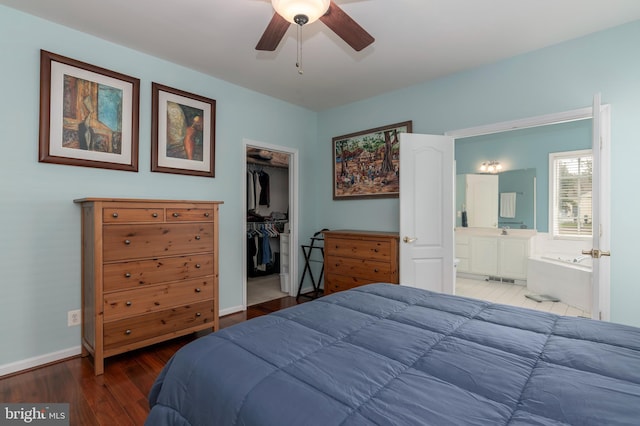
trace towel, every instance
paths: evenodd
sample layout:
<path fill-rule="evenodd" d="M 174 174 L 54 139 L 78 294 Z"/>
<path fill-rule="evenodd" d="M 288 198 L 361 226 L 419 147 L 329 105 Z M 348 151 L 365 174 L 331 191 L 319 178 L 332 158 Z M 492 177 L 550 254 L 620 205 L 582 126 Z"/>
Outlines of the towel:
<path fill-rule="evenodd" d="M 516 192 L 506 192 L 500 194 L 500 217 L 507 218 L 515 218 L 516 210 Z"/>

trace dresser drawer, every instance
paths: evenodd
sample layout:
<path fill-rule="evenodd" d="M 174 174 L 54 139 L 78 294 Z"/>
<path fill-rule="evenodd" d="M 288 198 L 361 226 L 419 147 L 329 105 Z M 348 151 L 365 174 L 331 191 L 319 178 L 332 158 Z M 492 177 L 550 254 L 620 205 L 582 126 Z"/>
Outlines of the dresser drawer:
<path fill-rule="evenodd" d="M 214 273 L 214 253 L 208 253 L 199 255 L 183 256 L 136 261 L 113 263 L 104 265 L 103 270 L 104 291 L 107 292 L 134 288 L 166 282 L 183 280 L 211 275 Z"/>
<path fill-rule="evenodd" d="M 213 222 L 214 213 L 213 209 L 197 208 L 167 208 L 166 213 L 167 213 L 166 220 L 168 222 L 199 221 L 208 222 Z"/>
<path fill-rule="evenodd" d="M 106 262 L 112 261 L 150 257 L 168 256 L 212 251 L 214 240 L 214 228 L 213 223 L 175 223 L 161 225 L 151 224 L 129 225 L 104 225 L 103 230 L 103 257 Z"/>
<path fill-rule="evenodd" d="M 362 259 L 344 258 L 332 256 L 328 256 L 325 260 L 325 274 L 331 275 L 335 274 L 361 278 L 370 280 L 373 282 L 387 282 L 392 279 L 392 271 L 391 264 L 387 262 L 381 262 Z"/>
<path fill-rule="evenodd" d="M 151 222 L 164 222 L 164 208 L 103 208 L 103 222 L 106 223 Z"/>
<path fill-rule="evenodd" d="M 105 322 L 150 312 L 162 310 L 179 305 L 193 303 L 205 299 L 211 299 L 214 295 L 213 277 L 207 277 L 187 281 L 153 286 L 130 290 L 108 293 L 104 295 L 104 318 Z"/>
<path fill-rule="evenodd" d="M 212 300 L 191 304 L 148 314 L 106 323 L 104 327 L 104 347 L 106 351 L 120 348 L 124 345 L 141 341 L 147 339 L 204 324 L 213 324 L 214 318 L 214 305 Z"/>
<path fill-rule="evenodd" d="M 350 289 L 379 281 L 374 281 L 370 279 L 361 278 L 357 277 L 353 277 L 342 275 L 332 274 L 325 277 L 324 286 L 324 293 L 329 294 Z"/>
<path fill-rule="evenodd" d="M 343 238 L 325 238 L 325 248 L 329 249 L 332 255 L 340 257 L 341 256 L 354 257 L 366 259 L 385 261 L 390 261 L 392 252 L 391 245 L 391 241 L 387 240 L 378 241 L 372 240 L 364 240 Z"/>

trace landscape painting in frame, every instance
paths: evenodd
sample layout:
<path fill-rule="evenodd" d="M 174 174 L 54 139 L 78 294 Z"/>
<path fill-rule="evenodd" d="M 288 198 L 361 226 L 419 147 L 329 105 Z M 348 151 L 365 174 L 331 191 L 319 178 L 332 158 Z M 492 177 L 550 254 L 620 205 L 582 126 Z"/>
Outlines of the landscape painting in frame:
<path fill-rule="evenodd" d="M 139 79 L 49 52 L 41 50 L 41 65 L 39 157 L 40 162 L 134 171 L 138 171 L 138 159 Z"/>
<path fill-rule="evenodd" d="M 407 121 L 360 132 L 354 133 L 333 138 L 333 200 L 373 198 L 393 198 L 399 196 L 399 133 L 412 133 L 412 121 Z"/>
<path fill-rule="evenodd" d="M 158 84 L 152 83 L 152 171 L 210 177 L 215 177 L 215 100 Z"/>

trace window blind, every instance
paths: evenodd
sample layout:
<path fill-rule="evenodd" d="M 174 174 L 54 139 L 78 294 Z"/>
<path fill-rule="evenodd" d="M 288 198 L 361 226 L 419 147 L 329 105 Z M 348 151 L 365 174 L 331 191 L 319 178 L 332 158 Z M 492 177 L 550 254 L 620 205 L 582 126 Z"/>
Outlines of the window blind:
<path fill-rule="evenodd" d="M 552 199 L 550 203 L 553 235 L 558 236 L 576 237 L 592 235 L 592 181 L 593 159 L 591 150 L 576 151 L 550 154 L 551 186 L 553 190 Z"/>

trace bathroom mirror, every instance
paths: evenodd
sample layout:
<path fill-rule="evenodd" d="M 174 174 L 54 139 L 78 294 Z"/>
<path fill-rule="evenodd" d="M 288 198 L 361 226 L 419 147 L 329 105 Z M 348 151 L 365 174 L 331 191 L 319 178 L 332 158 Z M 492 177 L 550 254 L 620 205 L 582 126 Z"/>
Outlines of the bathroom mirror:
<path fill-rule="evenodd" d="M 456 226 L 483 227 L 519 229 L 536 229 L 537 224 L 535 207 L 536 193 L 536 168 L 511 170 L 495 174 L 462 174 L 456 176 Z M 466 223 L 463 222 L 464 216 L 466 216 Z"/>
<path fill-rule="evenodd" d="M 516 193 L 516 215 L 527 212 L 533 219 L 521 218 L 498 218 L 498 222 L 522 222 L 532 229 L 534 225 L 538 232 L 548 232 L 549 204 L 549 153 L 589 149 L 591 142 L 591 120 L 580 120 L 465 138 L 456 138 L 455 143 L 456 175 L 479 174 L 482 162 L 497 161 L 502 165 L 502 171 L 496 174 L 502 183 L 516 182 L 520 179 L 519 174 L 535 173 L 535 199 L 520 199 Z M 456 225 L 462 227 L 462 217 L 457 215 L 458 211 L 462 212 L 462 203 L 459 199 L 461 190 L 458 179 L 456 183 Z M 498 189 L 498 194 L 503 192 L 526 192 L 513 187 L 504 186 Z M 493 210 L 499 213 L 499 202 L 493 204 Z M 512 228 L 519 228 L 520 224 L 504 224 Z M 516 172 L 516 176 L 509 176 L 510 172 Z M 534 206 L 526 207 L 530 201 Z"/>

